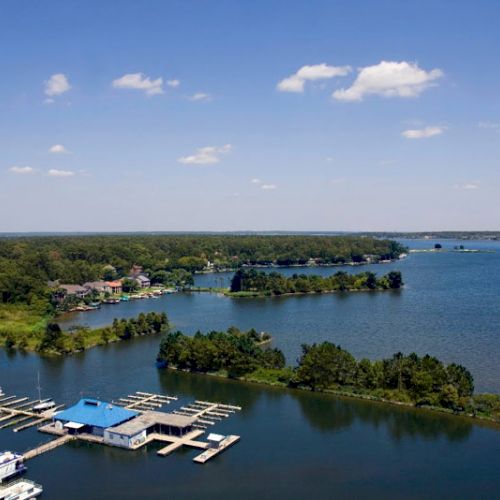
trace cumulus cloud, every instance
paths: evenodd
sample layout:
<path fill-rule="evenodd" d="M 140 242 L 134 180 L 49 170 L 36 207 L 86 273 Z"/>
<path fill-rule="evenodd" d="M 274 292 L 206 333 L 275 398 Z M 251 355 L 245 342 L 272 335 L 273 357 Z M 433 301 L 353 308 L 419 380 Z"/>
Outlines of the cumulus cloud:
<path fill-rule="evenodd" d="M 162 87 L 163 83 L 163 79 L 160 77 L 154 80 L 153 80 L 142 73 L 134 73 L 130 74 L 126 74 L 117 79 L 113 80 L 112 85 L 114 88 L 123 89 L 131 89 L 143 91 L 147 95 L 149 96 L 161 94 L 164 92 Z"/>
<path fill-rule="evenodd" d="M 273 190 L 277 189 L 277 186 L 274 184 L 262 184 L 261 187 L 261 189 L 266 190 Z"/>
<path fill-rule="evenodd" d="M 208 93 L 202 92 L 198 92 L 187 98 L 191 101 L 208 101 L 212 100 L 212 96 Z"/>
<path fill-rule="evenodd" d="M 50 169 L 47 174 L 48 176 L 57 177 L 68 177 L 76 175 L 73 171 L 63 170 L 54 169 Z"/>
<path fill-rule="evenodd" d="M 172 80 L 167 80 L 166 85 L 167 83 L 167 86 L 174 88 L 178 87 L 180 84 L 180 80 L 176 79 L 170 79 Z"/>
<path fill-rule="evenodd" d="M 15 174 L 25 175 L 26 174 L 31 174 L 35 172 L 35 169 L 29 166 L 13 166 L 9 168 L 9 171 Z"/>
<path fill-rule="evenodd" d="M 417 64 L 404 61 L 399 62 L 391 61 L 381 61 L 379 64 L 362 68 L 359 70 L 357 78 L 349 88 L 336 90 L 332 95 L 334 99 L 345 101 L 361 101 L 366 95 L 378 95 L 386 97 L 416 97 L 430 87 L 436 85 L 436 81 L 443 76 L 443 71 L 439 69 L 435 69 L 428 71 L 420 68 Z"/>
<path fill-rule="evenodd" d="M 319 80 L 330 79 L 337 76 L 346 76 L 351 70 L 351 66 L 342 66 L 340 67 L 332 66 L 322 63 L 322 64 L 302 66 L 297 72 L 280 81 L 277 85 L 277 89 L 282 92 L 302 93 L 306 82 Z"/>
<path fill-rule="evenodd" d="M 478 182 L 469 182 L 471 183 L 459 184 L 455 184 L 454 187 L 455 189 L 466 190 L 476 190 L 480 188 L 480 186 Z"/>
<path fill-rule="evenodd" d="M 437 126 L 430 126 L 420 129 L 410 129 L 406 130 L 401 133 L 402 136 L 408 139 L 416 139 L 429 138 L 434 136 L 441 135 L 445 131 L 445 127 Z"/>
<path fill-rule="evenodd" d="M 63 145 L 59 144 L 55 144 L 49 148 L 49 152 L 51 153 L 58 154 L 68 153 L 68 151 Z"/>
<path fill-rule="evenodd" d="M 60 95 L 70 90 L 71 86 L 70 86 L 68 78 L 63 73 L 59 73 L 51 76 L 45 83 L 45 94 L 50 97 Z M 46 99 L 46 103 L 50 103 L 54 101 L 51 99 Z"/>
<path fill-rule="evenodd" d="M 222 155 L 226 154 L 230 152 L 232 148 L 231 144 L 227 144 L 221 147 L 209 146 L 198 149 L 194 154 L 187 156 L 178 158 L 178 162 L 187 165 L 204 165 L 215 164 L 219 162 Z"/>

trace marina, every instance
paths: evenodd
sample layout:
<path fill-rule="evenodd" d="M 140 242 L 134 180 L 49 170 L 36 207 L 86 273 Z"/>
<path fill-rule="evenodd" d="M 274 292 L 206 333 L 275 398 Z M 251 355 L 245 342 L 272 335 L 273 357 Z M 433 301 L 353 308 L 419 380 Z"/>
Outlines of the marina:
<path fill-rule="evenodd" d="M 136 391 L 111 403 L 91 398 L 83 398 L 74 405 L 64 410 L 62 405 L 55 405 L 41 413 L 33 412 L 33 406 L 37 401 L 26 404 L 28 397 L 4 396 L 0 402 L 0 412 L 7 414 L 3 417 L 10 421 L 2 427 L 13 426 L 23 419 L 31 421 L 13 429 L 15 433 L 33 426 L 40 432 L 54 436 L 55 438 L 25 452 L 21 455 L 6 451 L 0 459 L 0 479 L 19 474 L 25 470 L 24 462 L 49 452 L 74 440 L 122 448 L 134 451 L 152 442 L 169 443 L 158 451 L 157 455 L 163 457 L 184 446 L 204 451 L 192 460 L 197 463 L 203 463 L 213 458 L 239 440 L 240 436 L 224 436 L 209 434 L 206 441 L 199 440 L 209 425 L 213 426 L 219 421 L 242 409 L 242 407 L 207 401 L 196 401 L 171 412 L 159 411 L 162 407 L 176 401 L 177 397 L 140 391 Z M 28 406 L 26 410 L 19 409 L 20 406 Z M 22 414 L 21 419 L 13 419 Z M 1 473 L 5 468 L 5 475 Z"/>

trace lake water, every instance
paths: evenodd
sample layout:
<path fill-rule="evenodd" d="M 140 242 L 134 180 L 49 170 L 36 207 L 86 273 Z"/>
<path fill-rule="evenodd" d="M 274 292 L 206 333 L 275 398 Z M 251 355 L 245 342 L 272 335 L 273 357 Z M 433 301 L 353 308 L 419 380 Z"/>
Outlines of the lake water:
<path fill-rule="evenodd" d="M 44 499 L 216 499 L 383 498 L 500 498 L 500 430 L 461 418 L 369 402 L 247 384 L 205 376 L 157 370 L 154 363 L 159 337 L 147 337 L 95 349 L 65 358 L 43 358 L 33 354 L 0 352 L 0 384 L 10 394 L 35 396 L 36 374 L 39 370 L 45 394 L 69 405 L 83 395 L 110 400 L 140 390 L 180 396 L 175 407 L 195 399 L 214 400 L 243 406 L 243 411 L 214 427 L 215 432 L 241 434 L 241 442 L 203 467 L 191 462 L 197 451 L 184 449 L 164 458 L 157 457 L 154 445 L 136 452 L 74 442 L 30 461 L 27 477 L 44 484 Z M 177 327 L 190 332 L 234 325 L 269 330 L 290 359 L 298 354 L 300 343 L 331 339 L 360 356 L 378 357 L 399 350 L 431 353 L 450 361 L 459 361 L 473 370 L 479 389 L 499 390 L 499 286 L 500 253 L 486 254 L 415 254 L 397 264 L 374 266 L 380 272 L 401 268 L 407 285 L 401 292 L 238 300 L 208 294 L 170 295 L 162 299 L 131 302 L 72 317 L 67 320 L 98 325 L 117 315 L 133 316 L 142 310 L 165 310 Z M 49 438 L 32 429 L 16 434 L 7 429 L 0 430 L 0 448 L 24 451 Z M 469 247 L 500 248 L 496 243 L 468 242 Z M 219 276 L 200 276 L 197 281 L 208 283 Z"/>
<path fill-rule="evenodd" d="M 191 334 L 198 330 L 225 329 L 232 325 L 245 329 L 253 328 L 270 332 L 274 338 L 274 345 L 283 350 L 289 362 L 293 363 L 299 354 L 301 344 L 328 340 L 339 344 L 357 357 L 380 358 L 401 351 L 406 353 L 431 354 L 447 362 L 458 362 L 470 369 L 475 377 L 476 389 L 480 391 L 500 391 L 500 242 L 471 241 L 466 243 L 467 248 L 486 250 L 498 250 L 493 253 L 418 253 L 396 263 L 365 266 L 347 266 L 340 268 L 298 268 L 278 269 L 283 273 L 331 274 L 340 269 L 355 273 L 368 269 L 381 274 L 396 269 L 401 271 L 406 285 L 402 291 L 365 292 L 287 297 L 235 299 L 208 293 L 170 294 L 159 299 L 139 300 L 119 304 L 103 306 L 100 310 L 68 315 L 59 323 L 66 328 L 72 325 L 104 326 L 111 323 L 114 317 L 133 317 L 143 311 L 166 311 L 175 328 Z M 220 286 L 221 282 L 227 287 L 233 273 L 196 275 L 196 284 L 202 286 Z M 432 248 L 434 241 L 420 241 L 402 241 L 414 248 Z M 462 243 L 445 240 L 441 243 L 446 249 Z"/>

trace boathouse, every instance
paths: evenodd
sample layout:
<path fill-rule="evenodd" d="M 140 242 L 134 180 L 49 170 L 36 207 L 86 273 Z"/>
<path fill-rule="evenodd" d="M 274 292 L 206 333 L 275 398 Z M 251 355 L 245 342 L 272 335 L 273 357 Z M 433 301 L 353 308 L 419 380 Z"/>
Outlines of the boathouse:
<path fill-rule="evenodd" d="M 126 448 L 135 448 L 141 445 L 146 439 L 148 435 L 153 434 L 169 435 L 181 437 L 192 431 L 196 418 L 177 414 L 154 411 L 147 411 L 137 417 L 115 426 L 105 429 L 104 434 L 104 442 L 110 445 L 118 446 Z"/>
<path fill-rule="evenodd" d="M 84 432 L 100 436 L 104 436 L 104 430 L 110 427 L 120 425 L 140 415 L 137 412 L 114 405 L 110 403 L 88 398 L 83 398 L 77 404 L 63 411 L 56 414 L 54 418 L 56 428 L 61 429 L 68 429 L 69 432 Z"/>

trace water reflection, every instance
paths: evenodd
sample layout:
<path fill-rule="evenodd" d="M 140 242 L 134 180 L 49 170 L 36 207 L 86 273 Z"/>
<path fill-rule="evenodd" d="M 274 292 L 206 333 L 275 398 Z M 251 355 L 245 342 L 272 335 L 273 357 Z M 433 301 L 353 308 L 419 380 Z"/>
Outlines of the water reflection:
<path fill-rule="evenodd" d="M 396 442 L 409 437 L 431 439 L 443 437 L 450 441 L 465 441 L 472 431 L 472 422 L 459 417 L 431 413 L 427 411 L 401 407 L 380 403 L 343 398 L 341 399 L 334 396 L 315 394 L 298 394 L 294 392 L 295 398 L 299 404 L 303 415 L 314 428 L 323 432 L 336 432 L 347 429 L 358 421 L 372 426 L 376 429 L 385 426 L 392 439 Z"/>

